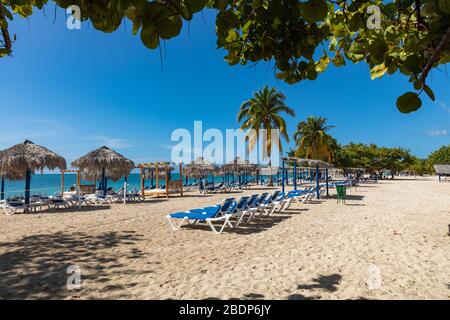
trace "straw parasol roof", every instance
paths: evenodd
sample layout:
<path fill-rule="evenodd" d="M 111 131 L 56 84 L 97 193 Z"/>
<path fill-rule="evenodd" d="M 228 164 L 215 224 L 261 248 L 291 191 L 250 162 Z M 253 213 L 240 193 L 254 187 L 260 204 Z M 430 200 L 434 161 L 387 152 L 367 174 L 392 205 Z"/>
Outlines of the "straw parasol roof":
<path fill-rule="evenodd" d="M 327 162 L 321 160 L 311 159 L 302 158 L 291 157 L 287 157 L 282 159 L 288 162 L 295 162 L 299 165 L 302 166 L 306 166 L 313 167 L 317 166 L 320 168 L 331 168 L 335 167 L 331 164 Z"/>
<path fill-rule="evenodd" d="M 72 162 L 72 166 L 79 168 L 82 172 L 84 171 L 90 174 L 98 174 L 100 175 L 104 168 L 108 178 L 117 180 L 124 176 L 128 176 L 134 167 L 134 162 L 126 158 L 122 155 L 107 147 L 105 146 L 90 152 Z"/>
<path fill-rule="evenodd" d="M 5 178 L 9 180 L 18 180 L 22 179 L 22 177 L 16 173 L 17 174 L 11 173 L 9 174 L 5 172 L 3 172 L 1 166 L 0 169 L 0 176 L 2 179 Z M 1 159 L 1 154 L 2 152 L 0 149 L 0 157 Z"/>
<path fill-rule="evenodd" d="M 267 166 L 260 168 L 260 175 L 267 176 L 272 176 L 277 174 L 280 170 L 280 168 L 279 167 L 271 166 L 273 167 Z"/>
<path fill-rule="evenodd" d="M 437 164 L 433 166 L 437 174 L 446 175 L 450 175 L 450 165 L 446 164 Z"/>
<path fill-rule="evenodd" d="M 22 176 L 17 173 L 11 173 L 3 172 L 1 166 L 0 168 L 0 176 L 3 180 L 3 178 L 10 180 L 21 180 L 22 178 Z M 0 149 L 0 157 L 1 159 L 1 154 L 2 152 Z"/>
<path fill-rule="evenodd" d="M 66 162 L 64 158 L 57 154 L 42 146 L 36 144 L 26 139 L 23 143 L 16 145 L 5 150 L 0 153 L 0 172 L 9 179 L 18 180 L 23 179 L 25 176 L 28 169 L 33 172 L 36 170 L 42 170 L 45 168 L 52 170 L 57 168 L 62 169 L 66 169 Z"/>
<path fill-rule="evenodd" d="M 94 170 L 84 168 L 86 169 L 80 171 L 82 179 L 90 181 L 99 180 L 102 174 L 102 170 Z M 122 171 L 117 171 L 109 169 L 105 169 L 105 173 L 109 180 L 116 181 L 120 180 L 121 178 L 125 176 Z"/>
<path fill-rule="evenodd" d="M 254 172 L 258 170 L 258 166 L 255 164 L 251 163 L 247 160 L 245 160 L 239 157 L 237 157 L 232 161 L 222 166 L 223 171 L 227 172 L 231 172 L 240 173 L 245 171 L 250 172 Z"/>
<path fill-rule="evenodd" d="M 189 164 L 186 166 L 193 166 L 203 168 L 209 168 L 214 169 L 215 166 L 209 161 L 205 159 L 202 157 L 198 157 Z"/>
<path fill-rule="evenodd" d="M 216 171 L 218 167 L 202 157 L 199 157 L 193 161 L 185 167 L 185 173 L 189 176 L 195 178 L 199 178 L 203 177 L 206 173 L 212 173 Z"/>

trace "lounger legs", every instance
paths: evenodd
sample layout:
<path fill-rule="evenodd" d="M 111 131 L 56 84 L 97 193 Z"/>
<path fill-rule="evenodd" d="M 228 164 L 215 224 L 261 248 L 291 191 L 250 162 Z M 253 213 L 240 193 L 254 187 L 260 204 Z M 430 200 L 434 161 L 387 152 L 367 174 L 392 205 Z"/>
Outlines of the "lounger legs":
<path fill-rule="evenodd" d="M 227 215 L 220 219 L 207 219 L 205 220 L 206 222 L 214 233 L 218 234 L 222 233 L 225 227 L 228 226 L 233 229 L 233 226 L 230 220 L 231 215 Z M 170 216 L 171 215 L 167 215 L 166 217 L 169 224 L 173 231 L 175 231 L 179 230 L 184 223 L 184 222 L 189 221 L 187 217 L 184 217 L 179 224 L 176 224 Z M 219 230 L 214 226 L 212 222 L 217 221 L 221 221 L 219 220 L 224 220 L 223 224 Z M 195 224 L 199 222 L 197 219 L 194 223 L 196 223 Z"/>
<path fill-rule="evenodd" d="M 233 226 L 231 222 L 229 220 L 231 216 L 230 215 L 226 215 L 225 218 L 225 220 L 222 226 L 218 232 L 216 228 L 212 223 L 212 221 L 216 221 L 213 219 L 207 219 L 206 221 L 208 225 L 209 225 L 211 229 L 214 233 L 218 234 L 222 233 L 226 225 L 227 227 L 227 225 L 231 228 L 233 228 Z"/>
<path fill-rule="evenodd" d="M 173 231 L 177 231 L 183 224 L 187 219 L 187 217 L 183 218 L 181 222 L 177 225 L 172 219 L 170 216 L 171 215 L 167 215 L 166 217 L 170 226 L 173 230 Z"/>
<path fill-rule="evenodd" d="M 5 207 L 3 208 L 4 210 L 6 215 L 11 215 L 15 214 L 16 210 L 13 208 Z"/>

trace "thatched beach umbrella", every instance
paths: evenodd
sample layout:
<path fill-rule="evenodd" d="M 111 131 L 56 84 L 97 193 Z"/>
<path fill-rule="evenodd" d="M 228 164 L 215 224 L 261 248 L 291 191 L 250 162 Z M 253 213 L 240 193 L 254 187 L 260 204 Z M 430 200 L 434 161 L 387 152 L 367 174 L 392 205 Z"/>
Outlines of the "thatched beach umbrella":
<path fill-rule="evenodd" d="M 5 198 L 5 179 L 12 180 L 19 180 L 23 179 L 23 177 L 16 173 L 14 174 L 9 174 L 5 172 L 2 172 L 0 167 L 1 184 L 0 182 L 0 200 L 4 200 Z M 1 156 L 2 150 L 1 152 L 0 150 L 0 158 Z"/>
<path fill-rule="evenodd" d="M 101 184 L 104 194 L 106 194 L 107 188 L 107 178 L 113 179 L 117 180 L 124 176 L 127 177 L 135 166 L 133 161 L 126 158 L 122 155 L 107 147 L 105 146 L 90 152 L 72 162 L 72 166 L 80 169 L 80 171 L 92 174 L 97 174 L 101 175 Z"/>
<path fill-rule="evenodd" d="M 241 176 L 242 173 L 246 179 L 248 174 L 253 174 L 257 173 L 258 169 L 258 165 L 254 164 L 247 160 L 245 160 L 237 156 L 234 160 L 224 165 L 223 166 L 222 168 L 224 172 L 231 173 Z"/>
<path fill-rule="evenodd" d="M 199 157 L 193 161 L 185 167 L 185 173 L 191 177 L 196 178 L 203 178 L 209 173 L 213 173 L 216 169 L 217 171 L 217 166 L 216 166 L 207 160 L 202 157 Z"/>
<path fill-rule="evenodd" d="M 87 169 L 85 168 L 84 170 L 80 170 L 82 180 L 83 179 L 89 181 L 97 181 L 102 175 L 102 170 L 97 170 Z M 120 180 L 121 178 L 126 177 L 130 174 L 129 173 L 125 173 L 121 170 L 109 169 L 105 169 L 105 174 L 108 179 L 115 182 Z"/>
<path fill-rule="evenodd" d="M 239 157 L 236 157 L 234 160 L 224 165 L 223 168 L 226 171 L 238 173 L 240 173 L 244 171 L 248 172 L 251 171 L 256 171 L 257 169 L 257 165 L 250 162 Z"/>
<path fill-rule="evenodd" d="M 30 196 L 31 174 L 36 170 L 42 170 L 45 168 L 52 170 L 57 169 L 66 169 L 66 162 L 64 158 L 42 146 L 35 144 L 28 140 L 25 140 L 24 142 L 9 148 L 0 153 L 0 171 L 2 175 L 9 179 L 18 180 L 25 178 L 25 204 L 28 205 L 30 201 Z"/>
<path fill-rule="evenodd" d="M 287 157 L 282 160 L 289 164 L 291 163 L 298 166 L 312 167 L 325 168 L 331 168 L 335 167 L 331 164 L 327 162 L 321 160 L 311 159 L 301 158 L 291 157 Z"/>
<path fill-rule="evenodd" d="M 292 163 L 294 167 L 294 188 L 296 191 L 297 185 L 297 165 L 301 165 L 315 168 L 316 182 L 316 195 L 318 199 L 320 196 L 319 191 L 320 187 L 319 184 L 320 180 L 319 175 L 319 168 L 323 168 L 326 169 L 326 183 L 327 195 L 329 194 L 328 187 L 328 169 L 334 167 L 333 165 L 327 162 L 321 160 L 313 159 L 309 159 L 292 157 L 282 158 L 283 162 L 283 177 L 284 175 L 284 169 L 285 163 L 291 164 Z M 283 192 L 284 190 L 284 178 L 283 180 Z"/>
<path fill-rule="evenodd" d="M 5 180 L 19 180 L 23 179 L 23 176 L 17 173 L 18 172 L 12 173 L 3 172 L 1 166 L 0 168 L 1 183 L 0 190 L 0 200 L 4 200 L 5 198 Z M 0 159 L 1 157 L 2 151 L 0 151 Z"/>

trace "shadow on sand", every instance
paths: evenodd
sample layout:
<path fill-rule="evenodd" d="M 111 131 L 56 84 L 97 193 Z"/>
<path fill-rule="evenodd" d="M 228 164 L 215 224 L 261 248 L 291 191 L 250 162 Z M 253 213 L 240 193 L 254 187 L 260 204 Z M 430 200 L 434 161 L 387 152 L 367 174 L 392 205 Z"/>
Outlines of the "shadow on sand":
<path fill-rule="evenodd" d="M 63 233 L 45 234 L 28 236 L 13 242 L 0 242 L 0 299 L 60 299 L 70 297 L 77 294 L 77 291 L 68 291 L 66 284 L 69 276 L 67 268 L 72 265 L 79 265 L 81 269 L 81 277 L 82 283 L 91 281 L 105 284 L 104 290 L 112 291 L 125 289 L 120 286 L 107 284 L 112 278 L 125 272 L 140 272 L 131 270 L 124 261 L 131 261 L 145 255 L 133 245 L 143 237 L 132 231 L 123 232 L 109 232 L 97 235 L 92 235 L 80 232 L 74 233 Z M 129 246 L 129 251 L 120 257 L 122 262 L 118 261 L 117 256 L 104 250 L 120 246 L 122 251 Z"/>
<path fill-rule="evenodd" d="M 316 278 L 312 280 L 312 283 L 308 284 L 299 284 L 297 288 L 297 289 L 302 290 L 317 290 L 315 289 L 324 290 L 330 292 L 336 292 L 341 281 L 342 277 L 341 275 L 337 274 L 333 274 L 328 276 L 320 275 Z"/>
<path fill-rule="evenodd" d="M 355 195 L 347 194 L 346 196 L 346 200 L 361 201 L 365 198 L 364 197 L 363 195 Z M 327 198 L 329 199 L 333 199 L 337 201 L 337 195 L 332 195 Z"/>
<path fill-rule="evenodd" d="M 338 290 L 342 277 L 341 275 L 337 274 L 332 274 L 327 276 L 321 275 L 311 281 L 313 282 L 309 284 L 302 284 L 298 285 L 297 290 L 306 290 L 310 291 L 313 295 L 309 296 L 299 293 L 294 293 L 289 295 L 284 299 L 291 300 L 314 300 L 321 299 L 320 292 L 326 291 L 327 292 L 335 292 Z M 264 295 L 259 293 L 248 293 L 239 298 L 237 297 L 230 298 L 229 300 L 263 300 L 267 298 Z M 214 297 L 209 297 L 203 300 L 220 300 L 220 298 Z M 363 297 L 359 299 L 366 299 Z"/>
<path fill-rule="evenodd" d="M 263 232 L 291 217 L 289 216 L 285 216 L 277 215 L 279 216 L 262 217 L 253 220 L 249 223 L 242 223 L 237 227 L 231 228 L 227 226 L 224 230 L 224 233 L 229 233 L 236 234 L 245 235 Z M 193 224 L 189 225 L 184 225 L 181 229 L 201 230 L 207 232 L 212 232 L 210 227 L 205 224 Z M 215 224 L 216 229 L 220 229 L 221 225 Z M 235 221 L 233 219 L 232 224 L 234 225 Z"/>
<path fill-rule="evenodd" d="M 112 207 L 109 205 L 92 205 L 88 206 L 84 205 L 80 207 L 60 208 L 44 209 L 44 210 L 36 212 L 36 213 L 41 214 L 54 214 L 68 212 L 91 212 L 99 211 L 108 210 Z M 35 214 L 34 212 L 30 212 L 29 214 Z"/>

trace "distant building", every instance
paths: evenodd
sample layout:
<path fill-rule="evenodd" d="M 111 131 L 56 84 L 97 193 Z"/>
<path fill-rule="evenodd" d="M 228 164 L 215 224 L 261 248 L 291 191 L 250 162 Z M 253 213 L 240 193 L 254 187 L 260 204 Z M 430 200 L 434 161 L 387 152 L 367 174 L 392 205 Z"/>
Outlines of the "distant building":
<path fill-rule="evenodd" d="M 450 177 L 450 165 L 444 164 L 438 164 L 434 165 L 434 168 L 439 177 L 439 181 L 441 181 L 441 177 L 446 177 L 444 180 L 444 181 L 448 181 L 448 179 L 447 177 Z"/>

